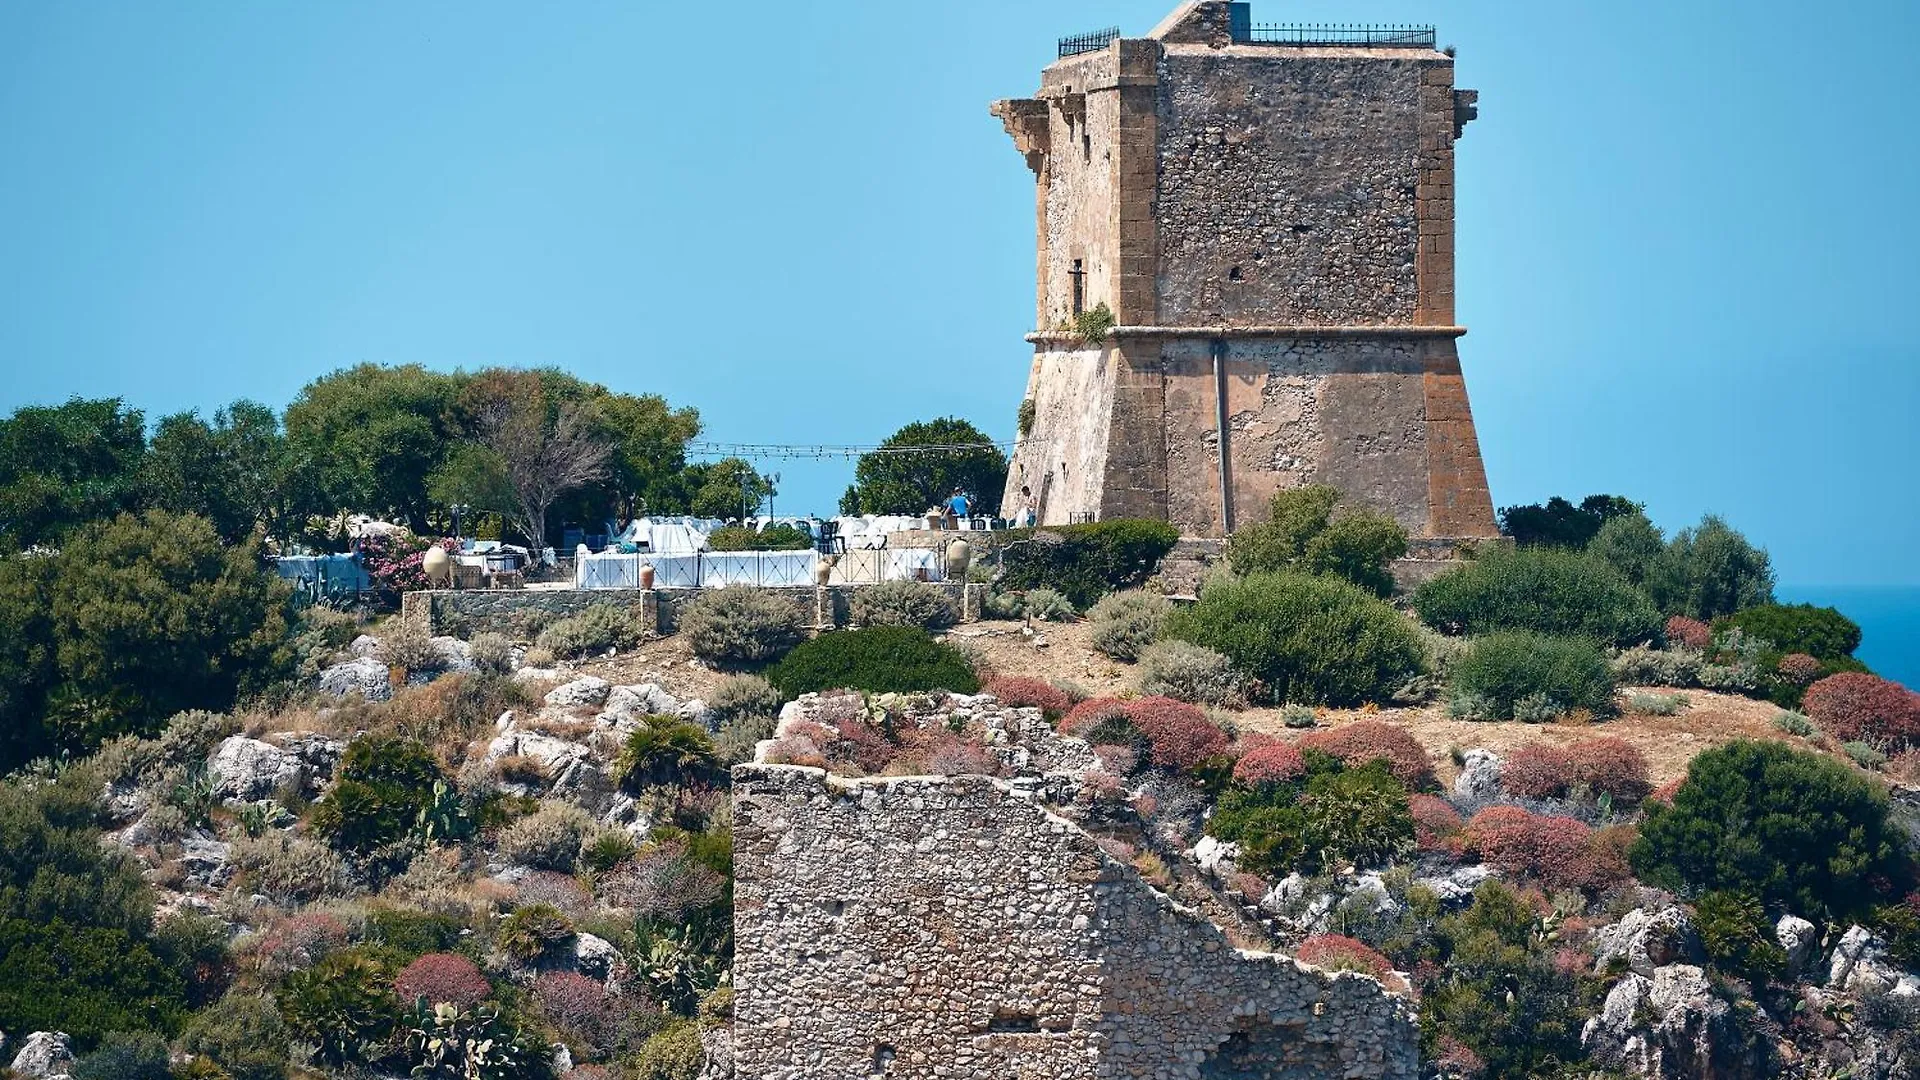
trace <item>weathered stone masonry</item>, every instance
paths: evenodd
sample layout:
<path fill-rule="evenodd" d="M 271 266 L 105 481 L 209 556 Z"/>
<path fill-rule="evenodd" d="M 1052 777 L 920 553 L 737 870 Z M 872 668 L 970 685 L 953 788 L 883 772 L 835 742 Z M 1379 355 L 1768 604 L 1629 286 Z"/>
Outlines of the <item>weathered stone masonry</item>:
<path fill-rule="evenodd" d="M 1166 517 L 1193 535 L 1216 536 L 1262 515 L 1273 492 L 1322 481 L 1395 516 L 1417 539 L 1497 536 L 1456 346 L 1453 269 L 1453 143 L 1473 111 L 1474 92 L 1453 90 L 1451 57 L 1429 48 L 1282 45 L 1236 40 L 1226 1 L 1189 0 L 1149 36 L 1060 60 L 1046 69 L 1035 98 L 998 102 L 994 107 L 1037 177 L 1036 351 L 1028 385 L 1036 421 L 1015 452 L 1007 496 L 1031 486 L 1049 524 L 1082 515 Z M 1120 325 L 1097 346 L 1055 329 L 1104 302 Z"/>
<path fill-rule="evenodd" d="M 979 777 L 840 779 L 810 768 L 755 765 L 734 772 L 736 987 L 734 1050 L 737 1074 L 763 1080 L 954 1077 L 1066 1080 L 1101 1077 L 1296 1080 L 1330 1077 L 1416 1077 L 1416 1034 L 1409 1004 L 1362 975 L 1325 973 L 1279 956 L 1238 951 L 1214 928 L 1105 855 L 1085 831 L 1039 804 L 1030 786 Z"/>

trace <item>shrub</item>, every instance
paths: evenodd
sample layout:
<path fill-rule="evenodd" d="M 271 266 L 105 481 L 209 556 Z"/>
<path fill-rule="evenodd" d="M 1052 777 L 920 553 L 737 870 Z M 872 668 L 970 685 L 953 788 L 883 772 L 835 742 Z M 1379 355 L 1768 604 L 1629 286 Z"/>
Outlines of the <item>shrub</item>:
<path fill-rule="evenodd" d="M 1869 770 L 1879 769 L 1888 762 L 1888 756 L 1869 743 L 1857 741 L 1843 743 L 1841 749 L 1855 764 Z"/>
<path fill-rule="evenodd" d="M 615 1049 L 628 1033 L 623 1029 L 640 1027 L 636 1013 L 653 1005 L 638 988 L 627 988 L 620 999 L 610 996 L 602 983 L 575 972 L 549 972 L 541 975 L 533 984 L 533 994 L 542 1016 L 564 1032 L 582 1041 L 595 1054 L 605 1054 Z"/>
<path fill-rule="evenodd" d="M 1281 717 L 1283 724 L 1290 729 L 1309 729 L 1318 725 L 1318 711 L 1310 706 L 1295 704 L 1288 704 L 1281 709 Z"/>
<path fill-rule="evenodd" d="M 1002 703 L 1009 706 L 1039 708 L 1048 719 L 1058 720 L 1072 708 L 1072 701 L 1067 693 L 1040 679 L 1020 676 L 1003 676 L 991 680 L 982 690 L 992 695 Z"/>
<path fill-rule="evenodd" d="M 1594 843 L 1594 833 L 1587 825 L 1571 817 L 1538 815 L 1518 807 L 1496 806 L 1479 811 L 1467 825 L 1464 836 L 1466 845 L 1486 863 L 1507 874 L 1535 877 L 1550 888 L 1576 888 L 1591 891 L 1613 885 L 1626 878 L 1625 868 L 1613 853 Z"/>
<path fill-rule="evenodd" d="M 1475 719 L 1547 719 L 1579 708 L 1602 716 L 1612 712 L 1613 678 L 1605 656 L 1597 646 L 1581 641 L 1516 631 L 1495 633 L 1473 641 L 1466 654 L 1455 664 L 1451 688 L 1457 713 Z"/>
<path fill-rule="evenodd" d="M 1409 790 L 1421 790 L 1434 785 L 1433 768 L 1425 748 L 1406 730 L 1381 721 L 1362 720 L 1334 729 L 1310 732 L 1298 744 L 1302 750 L 1317 750 L 1340 760 L 1353 769 L 1376 760 L 1383 762 L 1390 773 Z"/>
<path fill-rule="evenodd" d="M 1384 697 L 1421 670 L 1424 654 L 1419 639 L 1403 618 L 1388 604 L 1347 583 L 1327 578 L 1284 572 L 1216 579 L 1205 585 L 1196 604 L 1168 616 L 1167 635 L 1224 653 L 1241 672 L 1261 680 L 1273 700 L 1349 705 Z"/>
<path fill-rule="evenodd" d="M 1642 692 L 1636 691 L 1628 695 L 1626 700 L 1627 710 L 1632 713 L 1644 715 L 1671 716 L 1677 715 L 1691 704 L 1685 695 Z"/>
<path fill-rule="evenodd" d="M 1565 498 L 1556 495 L 1543 504 L 1529 504 L 1504 507 L 1497 512 L 1501 531 L 1521 546 L 1553 546 L 1578 549 L 1590 543 L 1605 523 L 1616 518 L 1634 516 L 1640 512 L 1640 506 L 1621 496 L 1597 494 L 1588 496 L 1577 506 Z"/>
<path fill-rule="evenodd" d="M 450 953 L 431 953 L 415 959 L 394 979 L 393 988 L 405 1004 L 424 999 L 430 1005 L 446 1002 L 465 1007 L 475 1006 L 493 993 L 490 984 L 473 961 L 464 956 Z"/>
<path fill-rule="evenodd" d="M 1153 697 L 1130 702 L 1126 709 L 1128 717 L 1149 742 L 1152 763 L 1157 766 L 1177 770 L 1193 769 L 1208 759 L 1225 754 L 1229 741 L 1227 735 L 1196 707 L 1165 697 Z"/>
<path fill-rule="evenodd" d="M 436 671 L 443 667 L 445 662 L 433 640 L 429 627 L 421 620 L 396 617 L 389 620 L 383 629 L 375 657 L 390 667 L 398 667 L 410 672 Z"/>
<path fill-rule="evenodd" d="M 717 771 L 719 763 L 712 741 L 700 725 L 671 717 L 657 716 L 648 718 L 629 735 L 616 764 L 624 785 L 634 788 L 657 783 L 684 785 L 708 779 Z M 591 820 L 581 816 L 585 826 L 590 826 Z"/>
<path fill-rule="evenodd" d="M 252 951 L 255 962 L 265 976 L 274 977 L 309 968 L 328 955 L 345 947 L 349 936 L 348 928 L 338 918 L 324 912 L 311 911 L 296 914 L 282 920 L 261 934 L 254 943 Z"/>
<path fill-rule="evenodd" d="M 1464 821 L 1451 804 L 1436 796 L 1415 793 L 1409 797 L 1409 809 L 1414 825 L 1416 847 L 1422 851 L 1448 851 L 1464 830 Z"/>
<path fill-rule="evenodd" d="M 928 582 L 903 580 L 885 582 L 856 589 L 851 600 L 852 621 L 858 626 L 886 626 L 913 627 L 926 631 L 936 631 L 950 628 L 958 622 L 959 612 L 944 590 Z"/>
<path fill-rule="evenodd" d="M 755 755 L 759 743 L 773 737 L 777 722 L 773 716 L 744 716 L 720 726 L 713 738 L 714 749 L 720 765 L 727 767 L 751 761 Z"/>
<path fill-rule="evenodd" d="M 187 1052 L 204 1056 L 218 1063 L 235 1080 L 285 1080 L 290 1032 L 272 998 L 253 993 L 232 993 L 194 1017 L 182 1035 L 182 1046 Z"/>
<path fill-rule="evenodd" d="M 943 690 L 959 693 L 977 693 L 979 682 L 962 654 L 951 646 L 934 640 L 923 631 L 907 627 L 872 627 L 826 634 L 800 645 L 768 673 L 773 684 L 790 699 L 804 693 L 835 689 L 854 689 L 872 692 L 903 692 Z"/>
<path fill-rule="evenodd" d="M 142 1031 L 137 1033 L 117 1032 L 108 1034 L 97 1049 L 79 1058 L 70 1071 L 71 1080 L 169 1080 L 169 1053 L 166 1040 L 151 1032 Z"/>
<path fill-rule="evenodd" d="M 1088 611 L 1090 641 L 1095 649 L 1112 658 L 1129 662 L 1138 660 L 1144 650 L 1158 639 L 1172 604 L 1162 595 L 1149 591 L 1108 594 Z"/>
<path fill-rule="evenodd" d="M 1273 497 L 1268 521 L 1240 528 L 1229 540 L 1227 554 L 1232 570 L 1240 574 L 1292 571 L 1341 577 L 1380 597 L 1391 596 L 1394 586 L 1389 564 L 1406 554 L 1409 540 L 1404 529 L 1391 518 L 1367 509 L 1351 509 L 1337 517 L 1333 515 L 1340 496 L 1335 488 L 1319 485 L 1282 492 Z"/>
<path fill-rule="evenodd" d="M 1755 547 L 1717 516 L 1707 515 L 1697 527 L 1680 531 L 1648 569 L 1647 589 L 1661 610 L 1683 614 L 1706 621 L 1772 602 L 1774 577 L 1767 551 Z"/>
<path fill-rule="evenodd" d="M 1616 682 L 1627 685 L 1692 687 L 1701 685 L 1700 674 L 1705 662 L 1701 654 L 1683 650 L 1665 650 L 1644 646 L 1634 646 L 1618 651 L 1610 660 L 1610 670 Z"/>
<path fill-rule="evenodd" d="M 485 632 L 475 635 L 469 642 L 470 655 L 473 662 L 483 675 L 510 675 L 514 669 L 515 647 L 512 641 L 502 634 Z"/>
<path fill-rule="evenodd" d="M 813 546 L 813 540 L 806 532 L 792 525 L 774 523 L 761 530 L 740 526 L 727 526 L 715 530 L 707 536 L 708 548 L 716 552 L 806 550 Z"/>
<path fill-rule="evenodd" d="M 679 616 L 679 624 L 696 656 L 711 662 L 748 665 L 765 663 L 776 659 L 801 642 L 805 633 L 800 609 L 794 602 L 775 593 L 745 585 L 737 585 L 703 591 Z"/>
<path fill-rule="evenodd" d="M 1619 804 L 1633 804 L 1645 799 L 1651 790 L 1648 761 L 1638 749 L 1617 738 L 1604 737 L 1579 741 L 1568 748 L 1567 755 L 1572 782 L 1583 787 L 1596 798 L 1604 796 Z"/>
<path fill-rule="evenodd" d="M 610 603 L 595 603 L 574 615 L 555 620 L 539 633 L 535 644 L 558 658 L 569 659 L 602 654 L 610 650 L 630 650 L 646 640 L 646 633 L 639 610 Z"/>
<path fill-rule="evenodd" d="M 1079 612 L 1072 600 L 1058 590 L 1043 586 L 1027 590 L 1020 598 L 1020 612 L 1027 618 L 1050 622 L 1069 622 L 1078 618 Z"/>
<path fill-rule="evenodd" d="M 70 1033 L 79 1045 L 90 1045 L 109 1032 L 153 1028 L 170 1031 L 176 1026 L 183 1011 L 185 986 L 176 971 L 157 957 L 146 942 L 118 928 L 78 926 L 57 918 L 47 922 L 10 917 L 0 921 L 0 1021 L 13 1031 L 60 1030 Z"/>
<path fill-rule="evenodd" d="M 1566 1063 L 1583 1058 L 1579 1037 L 1583 1022 L 1592 1012 L 1575 971 L 1557 961 L 1561 946 L 1523 896 L 1498 881 L 1485 881 L 1475 892 L 1473 904 L 1465 911 L 1439 920 L 1432 935 L 1436 957 L 1421 1003 L 1423 1036 L 1435 1042 L 1434 1049 L 1453 1062 L 1479 1066 L 1489 1078 L 1545 1077 L 1560 1074 Z"/>
<path fill-rule="evenodd" d="M 649 1038 L 632 1060 L 628 1073 L 632 1080 L 697 1080 L 705 1066 L 706 1054 L 700 1038 L 698 1025 L 692 1021 L 683 1020 L 671 1023 Z"/>
<path fill-rule="evenodd" d="M 1666 538 L 1642 511 L 1608 518 L 1585 549 L 1588 555 L 1612 567 L 1634 585 L 1644 587 L 1654 565 L 1666 551 Z"/>
<path fill-rule="evenodd" d="M 392 972 L 360 949 L 335 954 L 309 970 L 289 976 L 277 990 L 278 1007 L 292 1036 L 315 1047 L 315 1059 L 336 1069 L 359 1060 L 363 1044 L 384 1042 L 394 1029 L 401 1015 L 401 1005 L 390 989 Z"/>
<path fill-rule="evenodd" d="M 1367 975 L 1377 980 L 1385 980 L 1392 975 L 1392 963 L 1387 957 L 1360 941 L 1337 934 L 1316 934 L 1305 939 L 1295 950 L 1294 956 L 1302 962 L 1330 971 L 1350 971 Z"/>
<path fill-rule="evenodd" d="M 1298 780 L 1306 774 L 1306 763 L 1301 751 L 1292 745 L 1278 740 L 1268 739 L 1252 745 L 1236 761 L 1232 775 L 1234 780 L 1244 785 L 1253 786 L 1269 783 L 1286 783 Z"/>
<path fill-rule="evenodd" d="M 1712 644 L 1712 628 L 1706 623 L 1680 615 L 1669 617 L 1665 625 L 1665 635 L 1669 645 L 1697 651 L 1705 651 Z"/>
<path fill-rule="evenodd" d="M 547 802 L 532 814 L 515 820 L 500 832 L 497 843 L 498 852 L 513 863 L 538 869 L 570 873 L 574 870 L 583 839 L 593 828 L 593 819 L 579 808 L 565 803 Z"/>
<path fill-rule="evenodd" d="M 495 943 L 506 955 L 524 963 L 534 963 L 546 955 L 550 949 L 575 937 L 574 925 L 556 908 L 548 904 L 534 904 L 516 910 L 501 921 L 497 929 Z"/>
<path fill-rule="evenodd" d="M 1549 799 L 1563 797 L 1572 781 L 1570 753 L 1560 747 L 1534 743 L 1521 746 L 1513 750 L 1500 765 L 1500 783 L 1505 790 L 1522 798 Z"/>
<path fill-rule="evenodd" d="M 926 767 L 931 774 L 947 776 L 970 775 L 998 776 L 1005 771 L 1002 762 L 980 743 L 955 736 L 938 736 L 926 750 Z"/>
<path fill-rule="evenodd" d="M 1349 770 L 1325 755 L 1309 755 L 1304 782 L 1269 782 L 1252 788 L 1238 787 L 1226 790 L 1206 825 L 1207 834 L 1241 845 L 1241 867 L 1256 873 L 1301 871 L 1311 873 L 1348 864 L 1369 866 L 1390 858 L 1413 842 L 1414 828 L 1405 791 L 1380 762 Z"/>
<path fill-rule="evenodd" d="M 1782 679 L 1796 686 L 1805 686 L 1810 684 L 1822 675 L 1824 666 L 1820 660 L 1810 654 L 1795 652 L 1782 656 L 1776 666 L 1776 671 Z"/>
<path fill-rule="evenodd" d="M 1093 745 L 1120 745 L 1133 747 L 1144 752 L 1146 745 L 1145 737 L 1134 724 L 1125 701 L 1113 698 L 1092 698 L 1075 705 L 1063 719 L 1058 728 L 1062 733 L 1081 738 Z"/>
<path fill-rule="evenodd" d="M 1137 519 L 1117 519 L 1086 524 L 1050 527 L 1034 531 L 1029 541 L 1010 544 L 1003 551 L 1004 571 L 999 583 L 1003 588 L 1024 590 L 1047 586 L 1064 594 L 1078 608 L 1088 607 L 1106 593 L 1140 585 L 1155 571 L 1161 559 L 1179 539 L 1178 528 L 1166 522 Z"/>
<path fill-rule="evenodd" d="M 445 778 L 426 746 L 416 740 L 384 735 L 366 735 L 350 743 L 341 761 L 339 782 L 315 808 L 309 821 L 315 831 L 329 838 L 336 847 L 363 853 L 406 836 L 413 828 L 420 813 L 434 798 L 434 785 Z"/>
<path fill-rule="evenodd" d="M 1731 891 L 1795 911 L 1845 914 L 1863 909 L 1872 893 L 1869 881 L 1892 872 L 1899 857 L 1894 827 L 1889 825 L 1887 797 L 1838 762 L 1779 743 L 1738 740 L 1695 756 L 1670 806 L 1651 801 L 1631 856 L 1634 869 L 1646 880 L 1677 891 Z"/>
<path fill-rule="evenodd" d="M 1752 897 L 1717 890 L 1701 896 L 1694 904 L 1694 922 L 1704 951 L 1713 966 L 1732 975 L 1763 980 L 1777 977 L 1784 973 L 1788 962 L 1785 952 L 1774 940 L 1773 926 L 1759 901 Z"/>
<path fill-rule="evenodd" d="M 1246 705 L 1245 681 L 1225 655 L 1205 647 L 1178 640 L 1154 642 L 1140 654 L 1136 676 L 1138 689 L 1143 695 L 1168 697 L 1197 704 L 1226 708 L 1240 708 Z"/>
<path fill-rule="evenodd" d="M 1816 730 L 1810 719 L 1803 714 L 1792 710 L 1782 710 L 1775 715 L 1773 722 L 1775 727 L 1782 732 L 1800 737 L 1811 737 Z"/>
<path fill-rule="evenodd" d="M 1801 707 L 1823 731 L 1847 741 L 1867 741 L 1892 745 L 1920 738 L 1920 695 L 1899 684 L 1866 673 L 1844 672 L 1824 678 L 1807 687 Z"/>
<path fill-rule="evenodd" d="M 1715 621 L 1715 629 L 1738 628 L 1748 636 L 1766 642 L 1781 652 L 1808 654 L 1818 659 L 1827 660 L 1852 655 L 1862 641 L 1862 631 L 1859 625 L 1832 607 L 1820 607 L 1810 604 L 1763 604 L 1745 609 Z"/>
<path fill-rule="evenodd" d="M 757 674 L 725 675 L 707 697 L 706 702 L 716 726 L 723 725 L 748 717 L 776 717 L 783 703 L 782 695 L 765 679 Z"/>
<path fill-rule="evenodd" d="M 451 950 L 460 943 L 467 926 L 463 920 L 449 915 L 405 908 L 381 906 L 367 912 L 366 940 L 409 957 Z"/>
<path fill-rule="evenodd" d="M 276 903 L 287 906 L 306 903 L 342 893 L 346 879 L 346 868 L 339 855 L 330 849 L 305 838 L 282 833 L 270 833 L 257 838 L 238 838 L 230 845 L 229 859 L 248 890 L 263 894 Z"/>
<path fill-rule="evenodd" d="M 1660 618 L 1647 597 L 1613 569 L 1579 553 L 1555 548 L 1523 548 L 1488 551 L 1472 562 L 1431 579 L 1416 590 L 1412 603 L 1423 621 L 1444 632 L 1477 636 L 1499 631 L 1526 631 L 1562 637 L 1578 637 L 1624 646 L 1649 641 L 1660 635 Z"/>

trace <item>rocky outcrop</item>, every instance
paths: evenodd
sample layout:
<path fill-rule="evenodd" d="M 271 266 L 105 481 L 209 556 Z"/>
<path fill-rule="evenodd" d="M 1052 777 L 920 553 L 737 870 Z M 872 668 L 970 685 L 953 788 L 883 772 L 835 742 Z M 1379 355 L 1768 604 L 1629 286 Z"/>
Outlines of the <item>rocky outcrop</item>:
<path fill-rule="evenodd" d="M 1789 913 L 1781 916 L 1775 927 L 1776 940 L 1786 955 L 1786 974 L 1791 978 L 1798 978 L 1807 968 L 1819 945 L 1819 936 L 1815 925 L 1809 921 Z"/>
<path fill-rule="evenodd" d="M 1901 970 L 1889 963 L 1889 952 L 1884 941 L 1862 926 L 1852 925 L 1842 936 L 1829 960 L 1828 987 L 1843 991 L 1879 993 L 1889 992 L 1903 997 L 1920 994 L 1920 977 Z"/>
<path fill-rule="evenodd" d="M 215 796 L 225 800 L 251 801 L 269 798 L 282 787 L 298 784 L 303 777 L 304 764 L 301 759 L 270 743 L 240 735 L 234 735 L 222 741 L 209 756 L 207 767 L 214 780 Z"/>
<path fill-rule="evenodd" d="M 40 1031 L 26 1036 L 11 1063 L 11 1069 L 22 1077 L 45 1078 L 65 1076 L 75 1059 L 70 1043 L 70 1038 L 66 1033 Z"/>
<path fill-rule="evenodd" d="M 1466 751 L 1459 774 L 1454 781 L 1453 791 L 1460 799 L 1475 802 L 1491 801 L 1501 795 L 1501 759 L 1492 752 L 1482 748 Z"/>
<path fill-rule="evenodd" d="M 1597 1062 L 1660 1080 L 1740 1080 L 1770 1075 L 1768 1049 L 1726 1000 L 1716 995 L 1702 968 L 1688 964 L 1671 964 L 1653 969 L 1651 977 L 1631 971 L 1611 989 L 1600 1014 L 1588 1020 L 1582 1031 L 1582 1041 Z"/>
<path fill-rule="evenodd" d="M 323 695 L 344 698 L 356 695 L 369 702 L 389 701 L 393 696 L 388 667 L 373 657 L 361 657 L 325 669 L 319 675 L 316 686 L 317 691 Z"/>
<path fill-rule="evenodd" d="M 1670 905 L 1655 912 L 1641 907 L 1631 912 L 1618 923 L 1595 931 L 1593 938 L 1597 972 L 1604 972 L 1617 961 L 1624 961 L 1627 969 L 1642 976 L 1651 977 L 1657 968 L 1677 963 L 1703 963 L 1704 957 L 1691 916 L 1685 909 Z"/>
<path fill-rule="evenodd" d="M 613 687 L 607 680 L 593 676 L 583 676 L 563 684 L 548 692 L 544 697 L 545 705 L 557 709 L 599 708 L 608 702 Z"/>

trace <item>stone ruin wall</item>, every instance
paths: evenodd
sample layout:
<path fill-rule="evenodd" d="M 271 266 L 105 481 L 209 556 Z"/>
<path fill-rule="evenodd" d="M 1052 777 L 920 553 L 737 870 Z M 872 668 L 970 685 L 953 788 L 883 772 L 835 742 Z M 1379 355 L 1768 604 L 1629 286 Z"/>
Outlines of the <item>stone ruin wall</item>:
<path fill-rule="evenodd" d="M 980 777 L 839 779 L 810 768 L 750 764 L 734 773 L 736 995 L 733 1043 L 737 1074 L 763 1080 L 847 1080 L 851 1078 L 1002 1077 L 1017 1080 L 1088 1080 L 1092 1078 L 1286 1080 L 1337 1077 L 1415 1078 L 1418 1074 L 1416 1029 L 1409 1003 L 1363 975 L 1325 973 L 1283 957 L 1237 951 L 1216 927 L 1167 898 L 1100 850 L 1090 835 L 1038 803 L 1034 783 Z"/>

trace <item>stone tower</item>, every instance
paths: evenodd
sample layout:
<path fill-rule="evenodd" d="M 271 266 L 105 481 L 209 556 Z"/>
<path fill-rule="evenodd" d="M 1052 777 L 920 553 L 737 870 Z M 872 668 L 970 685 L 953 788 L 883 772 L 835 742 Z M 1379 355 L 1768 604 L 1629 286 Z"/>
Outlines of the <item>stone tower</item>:
<path fill-rule="evenodd" d="M 1218 536 L 1263 517 L 1275 491 L 1324 482 L 1397 518 L 1424 552 L 1443 553 L 1449 541 L 1498 535 L 1458 357 L 1454 305 L 1453 147 L 1478 95 L 1453 88 L 1453 58 L 1435 49 L 1432 30 L 1252 26 L 1246 3 L 1188 0 L 1144 39 L 1105 33 L 1064 40 L 1036 95 L 993 105 L 1037 179 L 1037 324 L 1028 394 L 1033 416 L 1014 454 L 1005 506 L 1030 486 L 1045 523 L 1128 516 L 1170 519 L 1191 536 Z M 1115 325 L 1097 342 L 1071 327 L 1104 305 Z"/>

